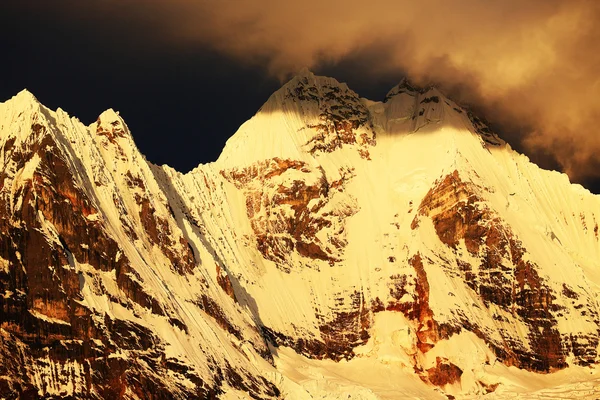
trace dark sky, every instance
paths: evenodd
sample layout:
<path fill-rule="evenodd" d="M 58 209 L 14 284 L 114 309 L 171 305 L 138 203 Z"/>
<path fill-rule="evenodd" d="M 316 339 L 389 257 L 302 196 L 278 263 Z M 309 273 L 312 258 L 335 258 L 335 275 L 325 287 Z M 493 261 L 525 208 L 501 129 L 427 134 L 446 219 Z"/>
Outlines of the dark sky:
<path fill-rule="evenodd" d="M 181 171 L 187 171 L 201 163 L 215 160 L 228 137 L 234 133 L 239 125 L 252 116 L 279 84 L 276 79 L 267 75 L 258 67 L 246 67 L 229 58 L 207 49 L 174 50 L 164 47 L 149 49 L 124 32 L 111 31 L 111 27 L 83 27 L 57 19 L 33 14 L 0 12 L 0 35 L 2 42 L 0 69 L 0 99 L 5 100 L 26 87 L 45 105 L 53 109 L 60 107 L 88 124 L 94 121 L 101 112 L 108 108 L 119 110 L 132 131 L 138 146 L 150 161 L 160 164 L 166 163 Z"/>
<path fill-rule="evenodd" d="M 586 34 L 565 48 L 582 48 L 576 66 L 581 74 L 567 77 L 562 70 L 573 71 L 573 64 L 557 63 L 555 68 L 547 67 L 550 52 L 534 54 L 540 43 L 530 40 L 532 34 L 523 35 L 523 26 L 546 26 L 548 20 L 559 22 L 553 32 L 541 32 L 556 42 L 551 50 L 558 54 L 572 17 L 555 1 L 526 3 L 537 7 L 522 7 L 513 1 L 508 10 L 519 9 L 511 24 L 502 24 L 503 30 L 495 29 L 491 21 L 478 23 L 482 38 L 473 35 L 473 15 L 454 15 L 448 11 L 426 17 L 457 22 L 455 26 L 469 25 L 469 29 L 431 28 L 417 36 L 411 20 L 404 21 L 405 26 L 393 25 L 395 32 L 385 32 L 348 44 L 360 27 L 356 21 L 373 8 L 361 9 L 361 2 L 342 8 L 316 10 L 322 3 L 313 1 L 313 11 L 294 6 L 291 10 L 272 0 L 259 0 L 274 11 L 254 13 L 254 1 L 235 0 L 240 9 L 206 1 L 160 0 L 118 2 L 110 0 L 82 2 L 73 0 L 35 1 L 6 0 L 0 6 L 0 102 L 27 88 L 50 109 L 60 107 L 89 125 L 107 107 L 120 111 L 131 130 L 140 149 L 154 164 L 166 163 L 183 172 L 217 158 L 227 140 L 295 70 L 307 64 L 315 72 L 344 81 L 362 96 L 378 101 L 405 75 L 418 83 L 438 82 L 455 99 L 480 106 L 479 110 L 511 144 L 545 167 L 560 167 L 573 172 L 572 178 L 599 194 L 600 190 L 600 160 L 595 154 L 599 136 L 589 125 L 599 113 L 598 103 L 590 103 L 598 91 L 598 57 L 588 59 L 589 45 L 598 36 Z M 491 10 L 479 0 L 458 0 L 475 13 L 508 13 L 506 9 Z M 574 100 L 585 102 L 586 113 L 568 109 L 569 123 L 559 112 Z M 499 50 L 490 45 L 496 38 L 512 52 L 503 59 L 494 59 Z M 379 32 L 389 17 L 386 12 L 375 26 L 365 25 L 368 32 Z M 521 55 L 524 62 L 494 70 Z M 344 23 L 338 26 L 331 15 L 340 12 Z M 292 20 L 306 11 L 312 19 Z M 412 11 L 407 4 L 402 9 L 405 20 Z M 380 0 L 381 6 L 396 7 L 392 1 Z M 499 94 L 496 84 L 510 88 Z M 543 60 L 547 70 L 539 70 L 539 60 Z M 514 40 L 519 37 L 528 38 L 521 45 Z M 595 4 L 577 0 L 576 4 Z M 444 1 L 430 0 L 442 6 Z"/>

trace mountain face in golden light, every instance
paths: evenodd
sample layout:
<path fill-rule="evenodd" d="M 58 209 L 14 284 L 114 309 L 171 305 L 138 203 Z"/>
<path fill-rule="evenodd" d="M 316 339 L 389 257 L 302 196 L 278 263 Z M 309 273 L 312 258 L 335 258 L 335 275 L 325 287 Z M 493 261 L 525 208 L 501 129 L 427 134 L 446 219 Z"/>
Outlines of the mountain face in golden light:
<path fill-rule="evenodd" d="M 383 101 L 368 101 L 344 83 L 305 70 L 274 92 L 257 112 L 228 140 L 219 158 L 185 173 L 149 162 L 137 146 L 131 129 L 118 111 L 106 110 L 89 126 L 62 110 L 46 108 L 26 89 L 0 105 L 0 398 L 127 399 L 351 399 L 358 400 L 478 398 L 493 392 L 490 398 L 597 398 L 600 391 L 600 197 L 570 183 L 567 175 L 539 168 L 496 135 L 481 119 L 434 87 L 420 88 L 404 80 L 392 88 Z M 192 113 L 191 122 L 204 129 L 203 121 Z"/>

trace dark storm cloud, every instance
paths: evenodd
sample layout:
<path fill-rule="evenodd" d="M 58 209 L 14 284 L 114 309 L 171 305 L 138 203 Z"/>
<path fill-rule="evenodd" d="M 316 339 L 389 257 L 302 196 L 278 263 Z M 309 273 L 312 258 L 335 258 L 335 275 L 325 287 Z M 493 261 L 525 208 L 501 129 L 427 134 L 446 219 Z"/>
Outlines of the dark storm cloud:
<path fill-rule="evenodd" d="M 537 160 L 556 162 L 576 180 L 587 181 L 600 177 L 597 155 L 600 151 L 600 137 L 596 128 L 600 110 L 600 2 L 592 0 L 507 0 L 503 1 L 459 0 L 400 1 L 396 0 L 297 1 L 263 0 L 135 0 L 123 1 L 111 0 L 80 2 L 62 0 L 38 9 L 66 20 L 109 30 L 118 25 L 141 48 L 210 48 L 248 64 L 265 66 L 271 74 L 283 79 L 304 65 L 334 74 L 336 70 L 356 81 L 381 81 L 400 72 L 418 83 L 437 83 L 464 102 L 474 104 L 516 144 Z"/>

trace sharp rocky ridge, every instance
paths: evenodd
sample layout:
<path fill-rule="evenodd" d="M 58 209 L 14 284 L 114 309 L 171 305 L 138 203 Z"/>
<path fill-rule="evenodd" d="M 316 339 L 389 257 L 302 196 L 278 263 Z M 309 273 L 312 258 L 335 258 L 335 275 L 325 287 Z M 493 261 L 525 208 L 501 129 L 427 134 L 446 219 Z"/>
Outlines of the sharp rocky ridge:
<path fill-rule="evenodd" d="M 284 398 L 288 399 L 329 398 L 439 398 L 510 393 L 531 376 L 539 383 L 545 376 L 595 376 L 599 342 L 600 198 L 569 182 L 565 174 L 540 169 L 494 134 L 484 122 L 434 88 L 418 89 L 405 80 L 391 90 L 382 103 L 364 99 L 342 83 L 304 71 L 271 96 L 261 109 L 228 141 L 219 159 L 185 174 L 148 162 L 139 152 L 122 117 L 110 109 L 88 127 L 62 110 L 50 111 L 25 90 L 0 106 L 0 396 L 8 398 Z"/>

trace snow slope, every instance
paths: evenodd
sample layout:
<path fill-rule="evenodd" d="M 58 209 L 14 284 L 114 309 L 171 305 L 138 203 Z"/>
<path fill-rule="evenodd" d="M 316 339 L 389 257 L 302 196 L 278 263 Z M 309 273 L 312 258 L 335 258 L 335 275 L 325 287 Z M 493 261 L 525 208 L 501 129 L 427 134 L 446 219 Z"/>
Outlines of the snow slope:
<path fill-rule="evenodd" d="M 112 382 L 126 398 L 146 398 L 153 389 L 172 397 L 269 398 L 442 398 L 446 395 L 544 398 L 566 392 L 595 396 L 599 333 L 598 298 L 600 279 L 600 198 L 569 182 L 566 175 L 540 169 L 492 133 L 481 120 L 434 88 L 418 89 L 404 81 L 392 89 L 383 103 L 361 98 L 343 83 L 304 71 L 271 96 L 264 106 L 229 140 L 218 160 L 185 174 L 147 162 L 139 152 L 123 119 L 110 109 L 88 128 L 61 110 L 49 111 L 26 91 L 0 105 L 0 194 L 3 217 L 0 259 L 2 353 L 6 366 L 0 391 L 30 391 L 39 395 L 62 392 L 80 397 L 107 397 Z M 108 368 L 121 359 L 113 374 L 89 374 L 90 370 Z M 11 360 L 12 347 L 21 349 L 25 363 Z M 147 359 L 155 360 L 157 372 L 144 379 L 152 365 Z M 53 374 L 58 369 L 78 372 Z"/>

